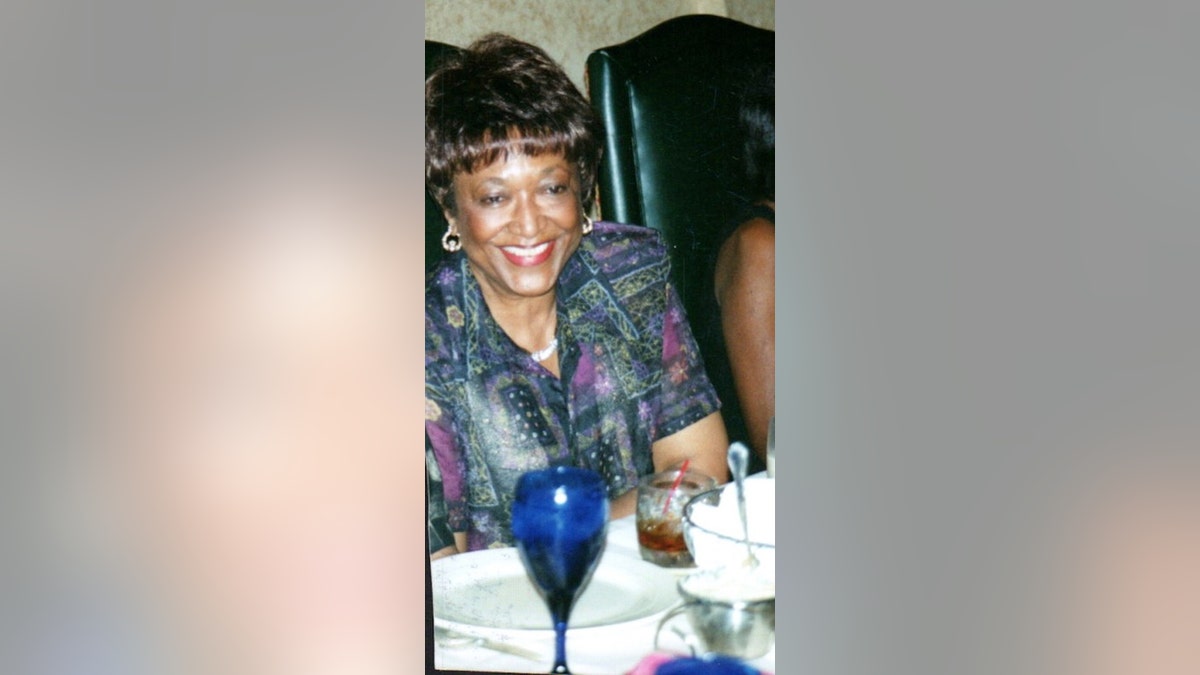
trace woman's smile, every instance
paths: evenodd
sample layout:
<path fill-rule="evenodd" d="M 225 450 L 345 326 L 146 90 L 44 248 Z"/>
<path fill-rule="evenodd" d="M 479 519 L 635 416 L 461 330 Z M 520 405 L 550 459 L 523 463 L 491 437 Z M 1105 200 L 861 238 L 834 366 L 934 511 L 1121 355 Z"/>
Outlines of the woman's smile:
<path fill-rule="evenodd" d="M 530 267 L 539 265 L 549 260 L 554 251 L 555 241 L 551 240 L 532 246 L 504 246 L 500 247 L 505 256 L 512 264 L 524 267 Z"/>

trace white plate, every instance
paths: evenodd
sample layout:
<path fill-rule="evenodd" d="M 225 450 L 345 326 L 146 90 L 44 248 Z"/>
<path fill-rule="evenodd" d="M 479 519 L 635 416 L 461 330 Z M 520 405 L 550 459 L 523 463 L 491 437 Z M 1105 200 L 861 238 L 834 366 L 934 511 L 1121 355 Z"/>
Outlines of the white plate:
<path fill-rule="evenodd" d="M 471 552 L 440 559 L 431 564 L 432 589 L 435 623 L 466 632 L 496 631 L 511 632 L 553 632 L 549 610 L 528 576 L 515 547 Z M 605 627 L 640 621 L 665 612 L 680 601 L 676 588 L 676 576 L 650 563 L 621 556 L 605 554 L 571 613 L 569 628 L 572 632 L 583 629 Z"/>

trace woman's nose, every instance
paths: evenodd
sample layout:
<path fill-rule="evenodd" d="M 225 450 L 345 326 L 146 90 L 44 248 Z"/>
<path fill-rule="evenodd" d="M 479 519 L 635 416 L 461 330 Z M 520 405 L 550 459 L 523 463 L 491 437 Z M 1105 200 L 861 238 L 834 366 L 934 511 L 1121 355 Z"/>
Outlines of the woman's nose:
<path fill-rule="evenodd" d="M 524 236 L 531 236 L 537 233 L 539 227 L 540 213 L 535 200 L 528 196 L 522 196 L 516 200 L 516 211 L 513 218 L 512 225 L 513 231 Z"/>

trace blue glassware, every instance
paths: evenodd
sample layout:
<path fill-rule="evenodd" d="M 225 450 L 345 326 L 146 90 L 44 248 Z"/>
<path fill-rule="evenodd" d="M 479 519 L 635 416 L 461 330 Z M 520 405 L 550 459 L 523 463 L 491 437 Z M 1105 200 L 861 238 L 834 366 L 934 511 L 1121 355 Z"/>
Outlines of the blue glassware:
<path fill-rule="evenodd" d="M 527 472 L 518 480 L 512 512 L 511 529 L 525 567 L 549 608 L 556 636 L 555 664 L 552 673 L 569 673 L 565 657 L 565 632 L 574 603 L 594 571 L 605 543 L 609 509 L 605 484 L 599 473 L 570 466 Z"/>
<path fill-rule="evenodd" d="M 713 655 L 704 657 L 688 657 L 676 659 L 663 664 L 657 668 L 654 675 L 760 675 L 761 671 L 732 657 Z"/>

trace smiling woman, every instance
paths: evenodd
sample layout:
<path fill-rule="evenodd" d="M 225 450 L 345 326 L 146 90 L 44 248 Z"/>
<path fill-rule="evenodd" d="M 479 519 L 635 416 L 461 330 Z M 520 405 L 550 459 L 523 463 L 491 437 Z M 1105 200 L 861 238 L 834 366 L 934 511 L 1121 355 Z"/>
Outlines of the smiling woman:
<path fill-rule="evenodd" d="M 558 274 L 583 237 L 577 183 L 573 169 L 560 154 L 547 154 L 532 156 L 520 154 L 467 174 L 459 174 L 454 181 L 457 209 L 447 217 L 451 227 L 458 232 L 463 248 L 475 269 L 490 308 L 520 308 L 527 300 L 544 297 L 553 293 Z"/>
<path fill-rule="evenodd" d="M 593 201 L 603 132 L 590 106 L 563 71 L 541 49 L 506 36 L 486 36 L 432 74 L 426 84 L 426 185 L 445 213 L 449 227 L 441 241 L 450 255 L 426 275 L 426 431 L 429 439 L 430 513 L 444 514 L 455 543 L 431 545 L 435 555 L 511 544 L 510 519 L 515 481 L 528 470 L 563 464 L 589 468 L 604 476 L 615 517 L 632 514 L 638 478 L 689 458 L 694 469 L 724 480 L 726 436 L 719 407 L 670 276 L 664 245 L 656 233 L 643 227 L 593 222 L 586 212 Z"/>

